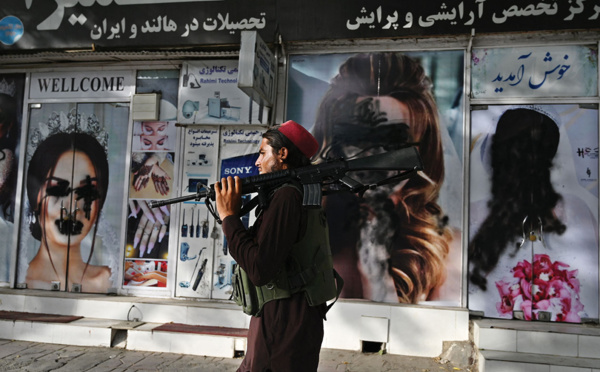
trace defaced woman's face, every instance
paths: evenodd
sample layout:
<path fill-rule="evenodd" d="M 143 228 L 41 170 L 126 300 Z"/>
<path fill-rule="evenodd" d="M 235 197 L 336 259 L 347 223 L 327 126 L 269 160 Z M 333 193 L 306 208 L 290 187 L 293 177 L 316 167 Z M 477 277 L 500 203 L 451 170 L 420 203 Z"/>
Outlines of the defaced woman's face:
<path fill-rule="evenodd" d="M 345 158 L 361 157 L 379 153 L 400 147 L 412 141 L 409 131 L 410 125 L 410 111 L 407 105 L 393 97 L 385 96 L 376 97 L 362 96 L 356 99 L 354 110 L 351 123 L 339 123 L 334 128 L 334 142 L 341 144 L 340 150 Z"/>
<path fill-rule="evenodd" d="M 336 146 L 335 153 L 347 159 L 358 158 L 377 154 L 401 148 L 413 142 L 410 131 L 410 109 L 406 104 L 392 97 L 386 96 L 359 96 L 354 103 L 354 111 L 349 119 L 343 119 L 333 125 L 333 142 Z M 381 172 L 371 171 L 361 171 L 353 173 L 353 177 L 364 183 L 378 182 L 385 175 Z"/>
<path fill-rule="evenodd" d="M 85 153 L 78 151 L 69 151 L 62 154 L 58 159 L 55 169 L 48 174 L 46 181 L 38 196 L 38 200 L 41 204 L 40 215 L 40 223 L 43 223 L 42 230 L 43 239 L 51 246 L 57 246 L 77 245 L 86 237 L 96 220 L 99 212 L 99 196 L 95 169 L 91 160 Z M 71 175 L 73 180 L 71 185 Z"/>

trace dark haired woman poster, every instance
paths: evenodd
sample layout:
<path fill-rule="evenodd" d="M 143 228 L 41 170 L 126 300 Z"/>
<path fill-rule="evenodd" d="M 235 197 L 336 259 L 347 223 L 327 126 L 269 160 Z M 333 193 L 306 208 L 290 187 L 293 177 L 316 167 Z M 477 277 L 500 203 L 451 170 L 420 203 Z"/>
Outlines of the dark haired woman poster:
<path fill-rule="evenodd" d="M 482 312 L 488 317 L 513 318 L 577 323 L 588 318 L 598 318 L 598 118 L 598 111 L 581 108 L 577 105 L 525 105 L 521 106 L 495 106 L 472 114 L 472 142 L 469 259 L 469 309 Z"/>
<path fill-rule="evenodd" d="M 13 244 L 15 209 L 15 196 L 18 171 L 18 164 L 19 152 L 18 145 L 20 140 L 23 90 L 25 75 L 15 74 L 0 75 L 0 234 L 3 238 L 0 244 L 0 256 L 2 264 L 0 264 L 0 282 L 10 282 L 10 266 L 15 253 Z"/>
<path fill-rule="evenodd" d="M 27 200 L 21 239 L 19 270 L 19 282 L 25 282 L 29 288 L 54 289 L 58 285 L 61 290 L 79 290 L 85 292 L 105 292 L 115 287 L 119 253 L 120 222 L 122 218 L 123 192 L 109 192 L 123 187 L 125 163 L 110 152 L 123 155 L 126 135 L 128 115 L 128 109 L 105 104 L 82 104 L 75 107 L 68 104 L 45 105 L 40 112 L 32 112 L 31 121 L 40 120 L 30 132 L 27 151 L 28 161 L 26 182 Z M 112 118 L 109 127 L 100 121 L 104 118 Z"/>
<path fill-rule="evenodd" d="M 390 52 L 335 55 L 299 56 L 292 58 L 288 108 L 289 118 L 304 123 L 315 122 L 312 131 L 320 144 L 320 149 L 313 161 L 320 162 L 339 158 L 352 159 L 388 151 L 406 146 L 417 146 L 424 163 L 424 171 L 409 179 L 384 185 L 358 196 L 343 193 L 326 196 L 323 203 L 327 211 L 334 265 L 345 281 L 343 297 L 367 299 L 380 302 L 426 303 L 433 305 L 459 305 L 461 301 L 461 164 L 457 149 L 461 149 L 461 135 L 451 138 L 451 134 L 463 120 L 451 121 L 449 113 L 462 110 L 455 98 L 460 97 L 461 85 L 462 53 L 415 53 L 411 55 Z M 371 184 L 385 176 L 371 171 L 353 175 L 362 183 Z M 435 73 L 438 79 L 433 85 L 429 73 Z M 310 111 L 314 100 L 318 110 Z M 433 90 L 438 84 L 447 88 Z"/>

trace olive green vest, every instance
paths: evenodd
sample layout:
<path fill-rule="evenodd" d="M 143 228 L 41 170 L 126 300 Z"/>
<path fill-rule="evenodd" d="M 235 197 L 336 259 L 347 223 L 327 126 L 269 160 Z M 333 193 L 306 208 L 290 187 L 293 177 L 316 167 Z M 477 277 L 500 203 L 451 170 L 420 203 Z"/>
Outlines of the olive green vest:
<path fill-rule="evenodd" d="M 325 211 L 321 208 L 307 208 L 307 225 L 306 232 L 301 240 L 294 245 L 284 267 L 270 283 L 259 287 L 253 286 L 246 273 L 239 265 L 235 268 L 232 280 L 234 301 L 241 306 L 246 314 L 257 316 L 261 315 L 264 304 L 273 300 L 287 298 L 296 293 L 303 292 L 310 306 L 317 306 L 335 298 L 337 300 L 343 286 L 343 280 L 333 268 L 332 257 L 329 242 L 329 233 Z M 334 304 L 328 305 L 327 310 Z"/>

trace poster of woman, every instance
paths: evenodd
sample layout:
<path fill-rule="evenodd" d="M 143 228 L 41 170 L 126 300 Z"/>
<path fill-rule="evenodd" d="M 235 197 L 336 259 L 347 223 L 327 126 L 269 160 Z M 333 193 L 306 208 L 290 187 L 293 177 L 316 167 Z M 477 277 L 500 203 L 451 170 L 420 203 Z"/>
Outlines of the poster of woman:
<path fill-rule="evenodd" d="M 15 209 L 15 195 L 18 172 L 19 144 L 21 129 L 23 94 L 25 76 L 21 74 L 2 74 L 0 78 L 0 234 L 3 238 L 0 244 L 0 256 L 2 263 L 0 267 L 0 283 L 8 283 L 10 279 L 10 271 L 11 259 L 16 253 L 13 246 Z"/>
<path fill-rule="evenodd" d="M 483 312 L 486 317 L 510 318 L 578 323 L 598 316 L 598 110 L 572 105 L 533 105 L 491 106 L 485 110 L 472 111 L 469 262 L 469 310 Z"/>
<path fill-rule="evenodd" d="M 27 140 L 26 200 L 22 214 L 22 226 L 19 253 L 18 280 L 29 288 L 90 292 L 106 292 L 116 284 L 123 199 L 122 187 L 125 176 L 125 162 L 122 155 L 126 147 L 129 111 L 127 107 L 107 104 L 57 104 L 43 104 L 39 109 L 31 110 L 29 135 Z"/>
<path fill-rule="evenodd" d="M 323 201 L 328 216 L 334 265 L 346 283 L 341 297 L 366 299 L 383 302 L 422 303 L 459 306 L 461 301 L 462 141 L 462 84 L 464 56 L 461 51 L 435 52 L 298 55 L 290 57 L 290 65 L 287 118 L 299 122 L 312 131 L 320 144 L 320 149 L 313 161 L 320 162 L 338 158 L 352 159 L 408 146 L 417 146 L 424 163 L 425 171 L 410 179 L 381 186 L 360 196 L 342 193 L 327 196 Z M 382 174 L 363 172 L 354 176 L 362 183 L 374 183 Z"/>

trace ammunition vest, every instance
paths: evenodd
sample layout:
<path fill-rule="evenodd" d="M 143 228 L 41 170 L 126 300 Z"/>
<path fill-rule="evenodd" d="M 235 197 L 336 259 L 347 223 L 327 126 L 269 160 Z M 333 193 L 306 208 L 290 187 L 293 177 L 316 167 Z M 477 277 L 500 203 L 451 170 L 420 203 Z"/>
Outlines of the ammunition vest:
<path fill-rule="evenodd" d="M 332 256 L 329 243 L 329 231 L 325 211 L 321 208 L 306 208 L 307 218 L 306 232 L 302 238 L 293 246 L 290 254 L 283 267 L 272 281 L 265 285 L 257 287 L 252 284 L 244 270 L 237 265 L 232 276 L 233 298 L 236 303 L 241 306 L 246 314 L 257 316 L 261 315 L 264 304 L 274 300 L 287 298 L 296 293 L 303 292 L 310 306 L 317 306 L 335 298 L 337 300 L 343 286 L 343 280 L 333 268 Z M 333 304 L 327 306 L 327 312 Z M 286 186 L 297 187 L 294 185 L 284 185 Z"/>

